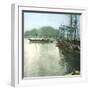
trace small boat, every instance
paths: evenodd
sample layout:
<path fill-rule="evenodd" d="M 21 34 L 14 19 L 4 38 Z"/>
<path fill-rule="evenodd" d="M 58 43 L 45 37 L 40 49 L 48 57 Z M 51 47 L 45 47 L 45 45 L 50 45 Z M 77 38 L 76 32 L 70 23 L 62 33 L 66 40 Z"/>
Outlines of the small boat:
<path fill-rule="evenodd" d="M 31 39 L 27 39 L 31 42 L 34 43 L 53 43 L 53 40 L 41 38 L 37 38 L 33 39 L 29 38 Z"/>

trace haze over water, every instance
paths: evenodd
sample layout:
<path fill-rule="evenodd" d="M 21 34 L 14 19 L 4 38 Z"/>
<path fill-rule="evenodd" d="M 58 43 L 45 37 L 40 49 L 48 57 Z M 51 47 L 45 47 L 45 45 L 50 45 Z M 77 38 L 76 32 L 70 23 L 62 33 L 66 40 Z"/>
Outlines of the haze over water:
<path fill-rule="evenodd" d="M 62 53 L 60 53 L 60 49 L 59 51 L 58 47 L 56 47 L 55 43 L 43 43 L 45 44 L 37 43 L 29 43 L 29 41 L 25 39 L 24 42 L 24 76 L 26 77 L 41 76 L 53 76 L 57 75 L 55 76 L 64 75 L 67 71 L 67 64 L 64 60 L 64 57 Z"/>

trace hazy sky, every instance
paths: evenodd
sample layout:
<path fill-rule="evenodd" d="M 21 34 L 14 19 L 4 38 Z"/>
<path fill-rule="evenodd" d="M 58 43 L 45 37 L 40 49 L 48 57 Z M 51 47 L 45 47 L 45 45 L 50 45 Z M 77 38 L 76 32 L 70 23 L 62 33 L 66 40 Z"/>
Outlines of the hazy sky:
<path fill-rule="evenodd" d="M 25 12 L 24 15 L 24 31 L 30 30 L 34 28 L 38 28 L 37 29 L 43 26 L 51 26 L 57 29 L 58 29 L 61 24 L 65 25 L 69 25 L 70 21 L 70 14 L 58 14 L 44 13 L 37 13 Z"/>

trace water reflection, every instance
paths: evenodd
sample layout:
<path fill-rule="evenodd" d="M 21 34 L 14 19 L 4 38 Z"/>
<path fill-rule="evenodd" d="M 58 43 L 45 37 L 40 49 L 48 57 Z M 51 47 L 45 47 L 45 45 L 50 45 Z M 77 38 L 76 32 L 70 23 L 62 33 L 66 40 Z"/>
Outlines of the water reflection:
<path fill-rule="evenodd" d="M 29 41 L 25 39 L 24 42 L 24 77 L 28 77 L 41 76 L 55 76 L 55 75 L 57 76 L 64 75 L 74 70 L 75 69 L 81 69 L 79 68 L 80 64 L 79 55 L 74 54 L 70 55 L 70 54 L 66 52 L 67 53 L 63 53 L 61 49 L 57 47 L 56 48 L 56 44 L 55 42 L 51 43 L 29 43 Z"/>

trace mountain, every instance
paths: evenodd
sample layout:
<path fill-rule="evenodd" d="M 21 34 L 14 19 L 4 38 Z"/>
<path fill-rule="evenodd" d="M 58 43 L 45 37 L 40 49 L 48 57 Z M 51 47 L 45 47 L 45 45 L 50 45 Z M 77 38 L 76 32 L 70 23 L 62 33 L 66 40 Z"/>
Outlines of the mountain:
<path fill-rule="evenodd" d="M 43 27 L 42 27 L 38 29 L 34 29 L 26 31 L 24 35 L 26 39 L 27 38 L 33 37 L 37 38 L 35 37 L 39 38 L 37 37 L 41 38 L 43 37 L 44 38 L 56 38 L 58 35 L 59 30 L 56 29 L 50 26 L 45 26 Z"/>

